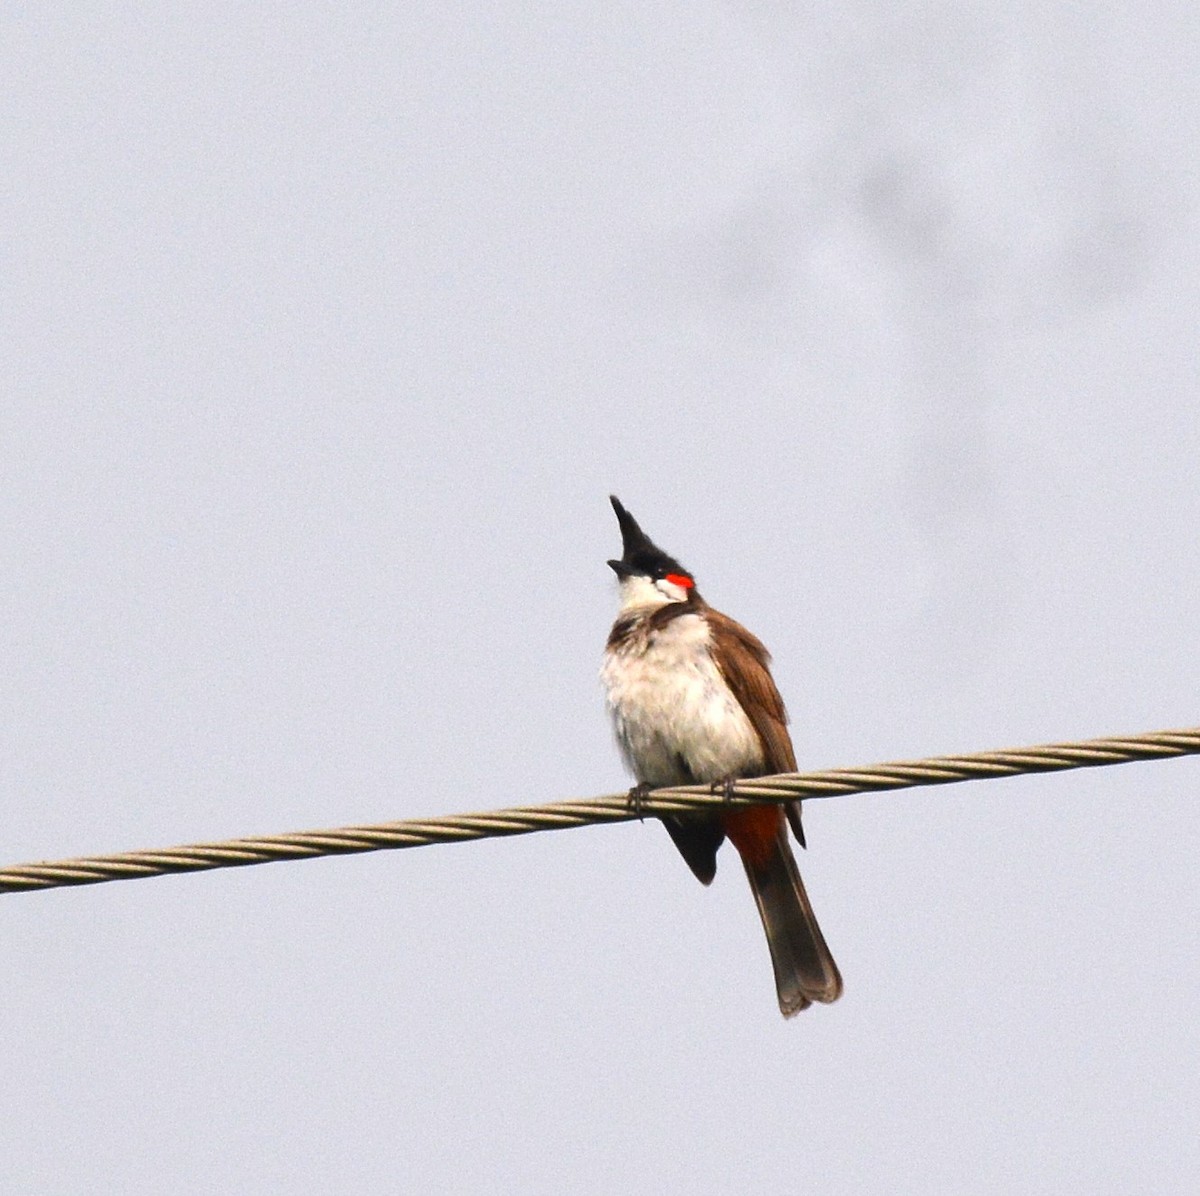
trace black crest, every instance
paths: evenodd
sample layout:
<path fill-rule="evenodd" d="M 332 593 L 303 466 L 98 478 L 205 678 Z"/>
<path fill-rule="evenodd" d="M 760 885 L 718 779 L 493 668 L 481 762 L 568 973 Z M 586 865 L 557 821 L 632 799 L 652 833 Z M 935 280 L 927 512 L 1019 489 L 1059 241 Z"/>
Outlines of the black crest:
<path fill-rule="evenodd" d="M 621 559 L 607 562 L 620 578 L 635 574 L 657 578 L 673 573 L 691 576 L 688 570 L 672 557 L 656 546 L 644 533 L 637 522 L 615 496 L 610 496 L 610 501 L 616 514 L 622 534 L 623 546 L 623 555 Z"/>

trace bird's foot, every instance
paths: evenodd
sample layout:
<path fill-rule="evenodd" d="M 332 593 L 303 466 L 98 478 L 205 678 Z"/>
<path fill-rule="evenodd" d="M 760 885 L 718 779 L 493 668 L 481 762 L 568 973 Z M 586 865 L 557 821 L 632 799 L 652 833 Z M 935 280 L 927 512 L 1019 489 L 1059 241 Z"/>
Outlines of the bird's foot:
<path fill-rule="evenodd" d="M 735 795 L 734 786 L 736 778 L 732 777 L 727 777 L 721 780 L 713 781 L 710 785 L 710 793 L 715 796 L 719 794 L 723 796 L 725 803 L 731 803 Z"/>
<path fill-rule="evenodd" d="M 643 782 L 632 787 L 628 794 L 628 807 L 633 814 L 637 816 L 639 820 L 643 819 L 645 803 L 648 796 L 652 790 L 652 786 L 647 783 Z"/>

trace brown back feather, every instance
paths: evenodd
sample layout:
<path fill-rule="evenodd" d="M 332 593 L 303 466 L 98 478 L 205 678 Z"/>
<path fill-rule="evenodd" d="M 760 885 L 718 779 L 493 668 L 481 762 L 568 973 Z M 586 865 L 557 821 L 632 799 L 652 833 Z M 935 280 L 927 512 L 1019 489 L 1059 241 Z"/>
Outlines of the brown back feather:
<path fill-rule="evenodd" d="M 713 657 L 724 678 L 748 716 L 762 744 L 764 759 L 764 774 L 790 772 L 796 769 L 794 750 L 787 728 L 787 711 L 769 670 L 770 655 L 761 641 L 736 621 L 710 607 L 705 613 L 714 643 Z"/>
<path fill-rule="evenodd" d="M 705 613 L 713 640 L 713 658 L 727 683 L 749 718 L 763 747 L 764 765 L 763 775 L 797 771 L 793 745 L 787 727 L 787 709 L 769 671 L 770 654 L 760 640 L 738 622 L 708 606 Z M 801 802 L 797 800 L 786 804 L 785 809 L 789 823 L 800 846 L 806 846 L 801 813 Z"/>

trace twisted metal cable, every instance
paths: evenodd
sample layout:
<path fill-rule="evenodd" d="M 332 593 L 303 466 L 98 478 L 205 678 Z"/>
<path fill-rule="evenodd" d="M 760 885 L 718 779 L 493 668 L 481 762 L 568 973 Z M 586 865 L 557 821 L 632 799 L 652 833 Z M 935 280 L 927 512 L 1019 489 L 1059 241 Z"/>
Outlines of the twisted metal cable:
<path fill-rule="evenodd" d="M 315 857 L 412 847 L 632 820 L 639 817 L 724 806 L 730 800 L 739 805 L 817 798 L 1115 764 L 1200 753 L 1199 727 L 1138 735 L 804 773 L 790 773 L 735 782 L 732 799 L 703 785 L 654 790 L 635 811 L 627 794 L 462 815 L 348 827 L 22 865 L 0 869 L 0 894 Z"/>

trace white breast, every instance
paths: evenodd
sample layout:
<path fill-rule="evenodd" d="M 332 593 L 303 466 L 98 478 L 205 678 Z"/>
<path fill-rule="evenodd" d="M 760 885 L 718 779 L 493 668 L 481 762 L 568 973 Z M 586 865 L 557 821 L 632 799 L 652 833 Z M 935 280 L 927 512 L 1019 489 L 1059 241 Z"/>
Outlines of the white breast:
<path fill-rule="evenodd" d="M 700 614 L 685 614 L 669 621 L 661 629 L 639 628 L 617 647 L 607 652 L 601 674 L 618 741 L 626 761 L 639 782 L 660 786 L 693 782 L 707 783 L 759 771 L 763 762 L 761 745 L 750 721 L 725 682 L 711 656 L 709 629 Z"/>

